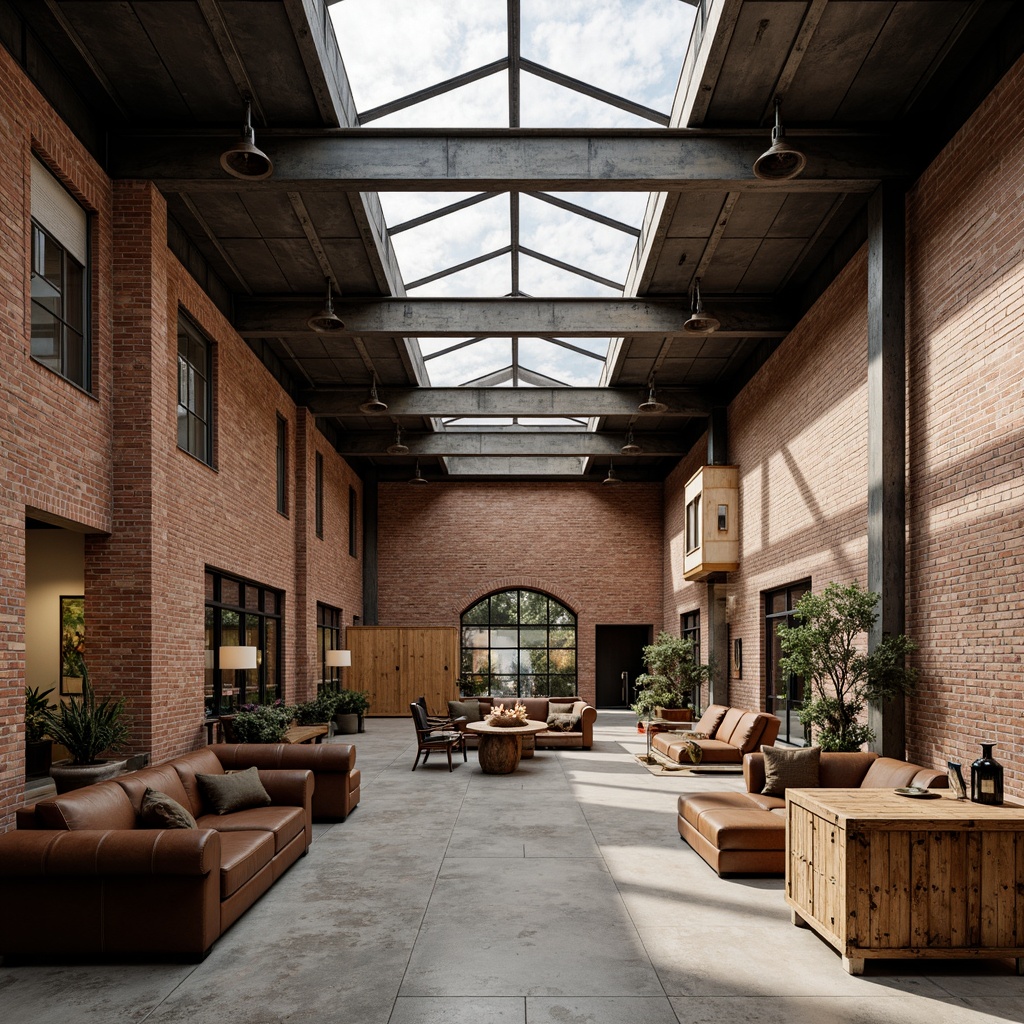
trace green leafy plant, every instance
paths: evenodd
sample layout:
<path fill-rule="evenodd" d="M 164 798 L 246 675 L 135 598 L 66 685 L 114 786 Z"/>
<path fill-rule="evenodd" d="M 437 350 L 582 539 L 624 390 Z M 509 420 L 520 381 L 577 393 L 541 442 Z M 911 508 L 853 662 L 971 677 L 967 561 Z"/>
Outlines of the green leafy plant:
<path fill-rule="evenodd" d="M 46 736 L 47 720 L 46 714 L 50 706 L 48 697 L 53 691 L 52 687 L 44 691 L 37 687 L 28 686 L 25 690 L 25 715 L 26 743 L 38 743 Z"/>
<path fill-rule="evenodd" d="M 370 704 L 368 691 L 358 691 L 343 689 L 336 692 L 335 714 L 365 714 L 369 708 Z"/>
<path fill-rule="evenodd" d="M 303 726 L 325 723 L 334 717 L 337 700 L 337 691 L 326 689 L 320 691 L 314 700 L 296 705 L 293 710 L 296 723 Z"/>
<path fill-rule="evenodd" d="M 102 753 L 117 751 L 127 740 L 130 732 L 126 714 L 126 697 L 98 700 L 89 680 L 88 672 L 83 661 L 82 666 L 82 694 L 71 696 L 54 707 L 45 710 L 45 730 L 53 740 L 68 749 L 73 765 L 97 764 Z"/>
<path fill-rule="evenodd" d="M 917 647 L 906 635 L 885 636 L 870 654 L 864 653 L 865 645 L 861 638 L 874 625 L 879 595 L 862 589 L 856 582 L 844 586 L 832 581 L 819 596 L 809 592 L 799 600 L 794 611 L 795 626 L 780 625 L 776 633 L 784 656 L 780 662 L 782 669 L 803 677 L 808 688 L 798 716 L 822 749 L 830 751 L 854 751 L 875 738 L 874 731 L 861 719 L 868 703 L 889 699 L 911 691 L 917 674 L 905 665 L 905 658 Z"/>
<path fill-rule="evenodd" d="M 643 648 L 642 657 L 649 671 L 636 677 L 635 684 L 639 691 L 632 709 L 640 718 L 644 718 L 658 706 L 669 708 L 692 708 L 699 704 L 700 686 L 711 677 L 712 666 L 699 662 L 695 643 L 691 637 L 678 637 L 663 631 L 658 634 L 654 643 Z"/>
<path fill-rule="evenodd" d="M 293 718 L 294 708 L 283 704 L 255 705 L 238 712 L 231 723 L 234 742 L 243 743 L 276 743 L 281 741 Z"/>

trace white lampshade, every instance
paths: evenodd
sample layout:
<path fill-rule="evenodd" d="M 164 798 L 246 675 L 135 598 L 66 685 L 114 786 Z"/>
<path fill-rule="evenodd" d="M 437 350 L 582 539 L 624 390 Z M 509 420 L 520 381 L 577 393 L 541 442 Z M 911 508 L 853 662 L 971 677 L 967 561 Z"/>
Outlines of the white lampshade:
<path fill-rule="evenodd" d="M 253 646 L 220 646 L 219 651 L 219 665 L 222 670 L 238 670 L 255 669 L 257 665 L 257 648 Z"/>
<path fill-rule="evenodd" d="M 351 650 L 338 650 L 332 649 L 326 651 L 325 664 L 329 667 L 344 667 L 351 666 Z"/>

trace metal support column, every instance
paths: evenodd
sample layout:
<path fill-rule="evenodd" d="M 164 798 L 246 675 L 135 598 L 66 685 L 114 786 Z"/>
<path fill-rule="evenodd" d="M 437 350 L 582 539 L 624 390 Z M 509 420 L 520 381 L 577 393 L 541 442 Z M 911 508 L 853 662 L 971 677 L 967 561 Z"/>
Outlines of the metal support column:
<path fill-rule="evenodd" d="M 368 472 L 363 479 L 363 541 L 362 546 L 363 568 L 363 625 L 378 625 L 378 484 L 376 472 Z"/>
<path fill-rule="evenodd" d="M 905 288 L 905 192 L 901 186 L 885 183 L 872 195 L 869 206 L 868 311 L 868 589 L 881 595 L 876 622 L 868 637 L 870 651 L 886 634 L 895 635 L 905 631 L 905 477 L 906 453 Z M 869 723 L 877 735 L 872 748 L 884 756 L 905 757 L 905 710 L 903 696 L 869 707 Z"/>
<path fill-rule="evenodd" d="M 709 704 L 729 704 L 728 643 L 728 626 L 726 618 L 726 600 L 727 584 L 709 581 L 707 585 L 707 627 L 708 653 L 713 670 L 709 686 Z M 723 406 L 714 406 L 708 418 L 707 437 L 707 465 L 728 465 L 728 446 L 727 409 Z"/>

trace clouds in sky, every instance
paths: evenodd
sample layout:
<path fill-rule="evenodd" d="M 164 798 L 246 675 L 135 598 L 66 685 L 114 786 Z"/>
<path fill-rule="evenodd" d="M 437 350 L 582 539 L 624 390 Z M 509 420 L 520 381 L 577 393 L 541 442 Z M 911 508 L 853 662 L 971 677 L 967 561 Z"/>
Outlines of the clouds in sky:
<path fill-rule="evenodd" d="M 508 53 L 506 0 L 344 0 L 329 8 L 358 109 L 362 112 L 505 57 Z M 521 0 L 521 56 L 664 113 L 668 113 L 694 20 L 694 7 L 676 0 Z M 392 242 L 407 284 L 510 244 L 509 198 L 507 194 L 394 236 Z M 525 196 L 521 197 L 520 244 L 618 283 L 624 282 L 635 245 L 635 237 Z M 505 127 L 509 124 L 507 74 L 502 72 L 369 123 L 381 127 Z M 520 123 L 525 127 L 653 127 L 651 122 L 524 72 L 520 80 Z M 478 343 L 427 363 L 433 384 L 460 384 L 510 364 L 512 342 L 507 338 Z M 501 296 L 512 290 L 512 262 L 507 255 L 412 290 L 413 295 Z M 519 349 L 521 365 L 569 384 L 595 384 L 602 364 L 542 341 L 522 338 Z M 618 293 L 601 284 L 521 255 L 519 290 L 536 296 L 609 295 Z M 563 198 L 638 227 L 648 198 L 642 194 L 574 194 Z M 380 193 L 387 222 L 394 225 L 463 198 L 452 194 Z M 450 338 L 442 344 L 422 343 L 424 354 L 450 345 Z"/>

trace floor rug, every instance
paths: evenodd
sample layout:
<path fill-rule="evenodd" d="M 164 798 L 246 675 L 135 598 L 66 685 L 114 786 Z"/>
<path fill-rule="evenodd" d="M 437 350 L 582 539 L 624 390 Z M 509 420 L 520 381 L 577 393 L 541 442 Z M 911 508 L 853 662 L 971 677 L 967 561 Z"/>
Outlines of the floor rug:
<path fill-rule="evenodd" d="M 716 774 L 742 774 L 742 766 L 730 764 L 688 765 L 679 764 L 662 757 L 659 753 L 652 751 L 651 755 L 651 762 L 647 762 L 647 756 L 643 754 L 635 755 L 638 762 L 653 775 L 693 775 Z"/>

